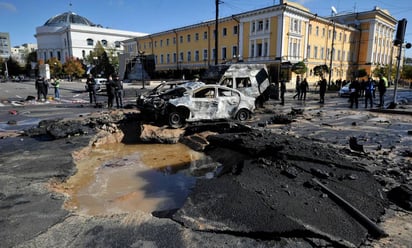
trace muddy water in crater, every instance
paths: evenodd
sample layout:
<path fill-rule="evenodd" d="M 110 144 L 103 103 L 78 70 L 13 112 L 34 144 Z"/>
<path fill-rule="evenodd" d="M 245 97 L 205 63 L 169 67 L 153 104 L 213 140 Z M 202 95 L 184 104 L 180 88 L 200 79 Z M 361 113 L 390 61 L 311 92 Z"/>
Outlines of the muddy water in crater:
<path fill-rule="evenodd" d="M 74 209 L 81 213 L 93 215 L 134 212 L 138 209 L 147 212 L 171 209 L 181 207 L 195 182 L 196 178 L 185 173 L 191 162 L 207 158 L 201 153 L 196 152 L 181 144 L 168 145 L 152 144 L 127 145 L 121 144 L 107 144 L 94 149 L 87 158 L 77 162 L 78 172 L 66 182 L 65 188 L 69 188 L 71 192 L 71 200 L 66 203 L 67 207 Z"/>

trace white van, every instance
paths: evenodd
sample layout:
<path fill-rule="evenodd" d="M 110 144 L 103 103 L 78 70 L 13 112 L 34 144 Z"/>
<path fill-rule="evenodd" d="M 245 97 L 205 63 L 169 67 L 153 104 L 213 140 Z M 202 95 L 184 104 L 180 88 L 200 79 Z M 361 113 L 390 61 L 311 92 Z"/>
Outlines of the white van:
<path fill-rule="evenodd" d="M 268 72 L 267 68 L 265 64 L 233 64 L 227 69 L 219 81 L 218 85 L 223 85 L 238 90 L 244 94 L 255 98 L 257 103 L 261 104 L 266 100 L 265 91 L 270 85 Z"/>

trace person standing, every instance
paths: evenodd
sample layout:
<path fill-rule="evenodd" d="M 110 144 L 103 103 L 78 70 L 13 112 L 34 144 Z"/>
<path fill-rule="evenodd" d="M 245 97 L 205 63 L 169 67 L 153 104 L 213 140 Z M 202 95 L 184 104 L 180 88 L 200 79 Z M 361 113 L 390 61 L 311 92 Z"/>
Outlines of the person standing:
<path fill-rule="evenodd" d="M 281 103 L 279 104 L 284 105 L 285 100 L 284 97 L 286 90 L 286 84 L 284 80 L 281 80 L 280 87 L 280 93 Z"/>
<path fill-rule="evenodd" d="M 379 107 L 382 108 L 384 107 L 384 98 L 386 91 L 386 90 L 388 86 L 388 82 L 387 78 L 382 75 L 379 75 L 379 81 L 378 85 L 379 95 Z"/>
<path fill-rule="evenodd" d="M 89 74 L 87 79 L 86 82 L 86 88 L 89 93 L 90 104 L 94 103 L 93 102 L 93 100 L 96 105 L 97 103 L 97 99 L 96 94 L 97 96 L 96 89 L 96 84 L 95 80 L 92 75 L 93 74 Z"/>
<path fill-rule="evenodd" d="M 60 100 L 60 89 L 59 91 L 60 85 L 60 80 L 58 78 L 54 78 L 52 84 L 54 87 L 54 96 L 55 100 Z"/>
<path fill-rule="evenodd" d="M 370 103 L 370 107 L 373 108 L 373 93 L 375 89 L 374 88 L 374 83 L 373 81 L 369 76 L 368 80 L 365 85 L 365 108 L 367 108 L 368 104 L 368 100 Z"/>
<path fill-rule="evenodd" d="M 322 77 L 319 83 L 319 89 L 320 99 L 319 103 L 324 103 L 325 93 L 326 93 L 327 83 L 326 79 Z"/>
<path fill-rule="evenodd" d="M 306 78 L 304 78 L 300 85 L 300 94 L 301 94 L 299 98 L 300 100 L 304 100 L 304 101 L 306 100 L 306 96 L 308 89 L 309 91 L 309 86 Z"/>
<path fill-rule="evenodd" d="M 108 107 L 110 110 L 113 106 L 114 99 L 115 95 L 115 84 L 113 80 L 112 76 L 109 76 L 107 81 L 106 83 L 106 87 L 108 98 Z"/>
<path fill-rule="evenodd" d="M 299 101 L 301 96 L 301 95 L 300 91 L 301 93 L 300 80 L 300 76 L 297 76 L 296 81 L 295 87 L 296 93 L 293 97 L 294 100 L 297 96 Z"/>
<path fill-rule="evenodd" d="M 116 107 L 119 108 L 123 108 L 123 82 L 120 80 L 118 75 L 115 75 L 114 78 L 115 95 L 116 101 Z"/>
<path fill-rule="evenodd" d="M 355 80 L 352 81 L 349 87 L 350 95 L 350 108 L 353 108 L 354 103 L 355 105 L 355 107 L 358 108 L 359 96 L 360 86 L 361 88 L 359 81 L 355 79 Z"/>
<path fill-rule="evenodd" d="M 46 83 L 44 78 L 43 77 L 39 75 L 35 82 L 35 87 L 37 91 L 37 101 L 41 101 L 43 96 L 45 102 L 47 99 L 46 87 Z"/>

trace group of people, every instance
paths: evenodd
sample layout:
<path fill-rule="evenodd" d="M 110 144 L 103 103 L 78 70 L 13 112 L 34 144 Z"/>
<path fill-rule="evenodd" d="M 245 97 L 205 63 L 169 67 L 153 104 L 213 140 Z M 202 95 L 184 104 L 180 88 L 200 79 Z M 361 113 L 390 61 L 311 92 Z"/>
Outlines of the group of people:
<path fill-rule="evenodd" d="M 298 100 L 306 100 L 306 96 L 307 92 L 309 89 L 309 85 L 305 77 L 301 82 L 299 76 L 297 76 L 295 88 L 296 89 L 296 93 L 293 97 L 293 99 L 298 98 Z"/>
<path fill-rule="evenodd" d="M 106 83 L 106 88 L 108 99 L 108 107 L 109 109 L 113 108 L 114 99 L 116 99 L 116 107 L 119 108 L 123 108 L 123 99 L 124 93 L 123 88 L 123 84 L 118 75 L 110 75 L 107 80 Z M 94 104 L 93 103 L 97 106 L 98 105 L 97 98 L 97 87 L 96 82 L 92 75 L 93 74 L 89 74 L 87 79 L 86 82 L 86 88 L 89 93 L 89 96 L 90 104 Z"/>
<path fill-rule="evenodd" d="M 49 84 L 49 80 L 48 80 L 43 77 L 39 75 L 36 80 L 35 83 L 35 87 L 37 91 L 37 100 L 40 101 L 47 101 L 48 90 L 50 86 Z M 54 99 L 58 101 L 59 99 L 60 101 L 60 79 L 56 78 L 52 78 L 51 80 L 51 84 L 54 88 Z"/>
<path fill-rule="evenodd" d="M 296 93 L 293 97 L 293 99 L 299 98 L 297 99 L 305 101 L 306 99 L 307 91 L 309 91 L 309 85 L 306 78 L 305 78 L 301 81 L 299 76 L 297 76 L 296 81 L 295 87 Z M 319 82 L 320 86 L 320 103 L 324 103 L 324 98 L 326 91 L 326 80 L 322 78 L 323 79 Z M 286 82 L 281 80 L 280 85 L 280 91 L 281 105 L 284 105 L 284 97 L 286 90 Z"/>
<path fill-rule="evenodd" d="M 379 107 L 384 107 L 384 97 L 388 86 L 388 82 L 387 78 L 380 74 L 377 83 L 369 77 L 367 81 L 360 82 L 357 80 L 353 80 L 349 86 L 350 96 L 349 100 L 351 109 L 354 105 L 358 109 L 359 101 L 359 97 L 364 96 L 365 108 L 369 106 L 372 108 L 374 104 L 375 93 L 377 88 L 379 92 Z M 293 97 L 293 99 L 306 100 L 306 94 L 309 89 L 309 85 L 305 77 L 301 82 L 299 75 L 298 77 L 297 75 L 295 87 L 296 93 Z M 327 80 L 322 76 L 317 85 L 319 88 L 319 103 L 324 104 L 325 102 L 325 94 L 327 90 Z M 281 80 L 280 85 L 280 91 L 281 105 L 284 105 L 284 95 L 286 91 L 286 82 Z"/>
<path fill-rule="evenodd" d="M 357 80 L 353 80 L 350 84 L 349 88 L 350 94 L 349 100 L 350 104 L 350 108 L 353 108 L 354 104 L 356 108 L 358 108 L 359 100 L 359 96 L 364 96 L 365 109 L 369 106 L 373 108 L 376 89 L 377 88 L 379 92 L 379 103 L 378 107 L 384 107 L 384 99 L 386 91 L 388 86 L 388 82 L 387 78 L 382 75 L 379 75 L 379 79 L 377 84 L 373 79 L 369 77 L 367 81 L 361 82 Z"/>

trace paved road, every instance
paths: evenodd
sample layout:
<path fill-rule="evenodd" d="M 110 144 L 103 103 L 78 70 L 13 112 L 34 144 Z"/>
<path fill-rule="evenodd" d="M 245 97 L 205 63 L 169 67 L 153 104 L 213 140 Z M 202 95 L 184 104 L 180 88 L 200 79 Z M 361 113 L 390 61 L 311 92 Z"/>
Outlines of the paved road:
<path fill-rule="evenodd" d="M 37 124 L 40 120 L 53 118 L 72 117 L 82 115 L 93 112 L 97 112 L 107 110 L 107 95 L 103 92 L 99 93 L 97 97 L 99 103 L 102 103 L 102 108 L 97 108 L 89 102 L 89 96 L 85 89 L 85 83 L 80 81 L 67 82 L 63 80 L 61 83 L 61 100 L 57 101 L 51 100 L 47 102 L 25 101 L 28 96 L 36 96 L 36 91 L 34 87 L 34 81 L 0 83 L 0 130 L 21 130 L 27 127 Z M 339 108 L 346 109 L 349 107 L 348 98 L 344 98 L 338 97 L 336 92 L 328 92 L 326 98 L 326 104 L 322 105 L 317 103 L 318 98 L 318 94 L 309 92 L 306 101 L 300 101 L 291 99 L 295 92 L 288 92 L 285 97 L 286 101 L 285 106 L 280 106 L 278 101 L 270 101 L 266 104 L 277 105 L 277 108 L 289 109 L 292 107 L 298 108 L 303 107 L 319 107 L 325 110 L 329 108 Z M 151 82 L 151 84 L 146 86 L 146 89 L 142 89 L 141 85 L 124 83 L 125 92 L 124 105 L 130 107 L 134 107 L 136 95 L 145 90 L 150 89 L 159 84 L 156 82 Z M 412 90 L 400 88 L 397 94 L 397 101 L 402 102 L 412 102 Z M 386 95 L 386 103 L 393 101 L 393 89 L 389 89 Z M 359 111 L 364 111 L 364 103 L 362 97 L 359 103 Z M 53 88 L 51 88 L 48 95 L 52 100 L 53 92 Z"/>
<path fill-rule="evenodd" d="M 5 130 L 21 130 L 27 127 L 35 125 L 42 119 L 73 117 L 89 113 L 103 111 L 107 110 L 107 96 L 104 91 L 97 94 L 97 102 L 102 103 L 102 107 L 98 108 L 89 103 L 89 94 L 85 90 L 85 83 L 78 81 L 71 82 L 65 81 L 61 81 L 61 100 L 57 101 L 53 100 L 54 89 L 50 87 L 48 96 L 50 100 L 46 102 L 26 101 L 28 96 L 38 97 L 34 85 L 34 81 L 28 81 L 26 82 L 14 82 L 0 83 L 0 131 Z M 136 99 L 136 95 L 143 90 L 140 85 L 124 84 L 125 93 L 124 102 L 124 106 L 134 107 Z M 152 83 L 149 87 L 148 85 L 145 90 L 155 87 L 156 83 Z"/>

